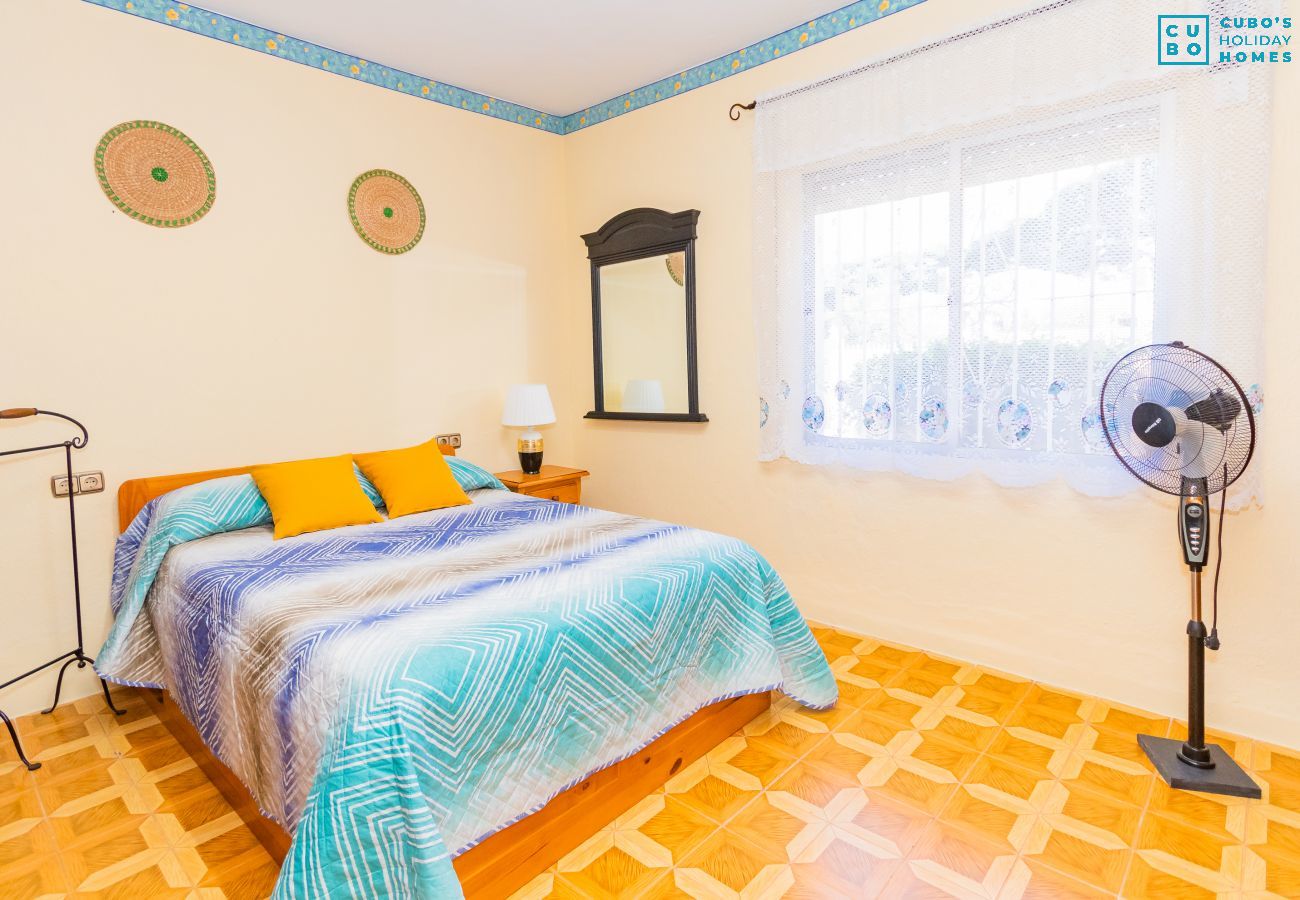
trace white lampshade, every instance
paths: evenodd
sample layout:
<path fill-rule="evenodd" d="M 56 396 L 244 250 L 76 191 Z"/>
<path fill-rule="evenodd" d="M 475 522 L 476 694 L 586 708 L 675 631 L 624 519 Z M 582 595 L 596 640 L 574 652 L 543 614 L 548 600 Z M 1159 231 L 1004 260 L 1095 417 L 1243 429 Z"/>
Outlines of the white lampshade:
<path fill-rule="evenodd" d="M 627 382 L 623 397 L 623 411 L 649 413 L 664 412 L 665 404 L 662 384 L 659 380 L 651 379 L 632 379 Z"/>
<path fill-rule="evenodd" d="M 509 388 L 502 417 L 502 425 L 525 427 L 554 423 L 556 418 L 546 384 L 517 384 Z"/>

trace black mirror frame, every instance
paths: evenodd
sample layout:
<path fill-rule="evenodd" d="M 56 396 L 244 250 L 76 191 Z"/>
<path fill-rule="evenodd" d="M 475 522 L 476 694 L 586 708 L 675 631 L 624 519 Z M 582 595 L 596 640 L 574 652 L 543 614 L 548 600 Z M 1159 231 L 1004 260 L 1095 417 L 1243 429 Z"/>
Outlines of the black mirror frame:
<path fill-rule="evenodd" d="M 595 406 L 584 418 L 593 419 L 674 422 L 708 422 L 708 417 L 699 411 L 694 248 L 699 210 L 690 210 L 674 213 L 652 208 L 637 208 L 616 215 L 595 232 L 581 236 L 587 246 L 591 273 Z M 600 282 L 600 268 L 605 265 L 684 251 L 688 409 L 687 413 L 650 413 L 607 411 L 604 407 Z"/>

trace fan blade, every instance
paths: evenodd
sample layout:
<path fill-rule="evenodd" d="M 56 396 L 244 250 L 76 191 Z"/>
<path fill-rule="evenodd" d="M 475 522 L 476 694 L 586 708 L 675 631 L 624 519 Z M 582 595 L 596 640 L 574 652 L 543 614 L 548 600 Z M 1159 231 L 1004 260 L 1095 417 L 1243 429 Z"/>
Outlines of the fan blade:
<path fill-rule="evenodd" d="M 1178 444 L 1178 451 L 1182 464 L 1181 473 L 1185 478 L 1196 479 L 1211 479 L 1221 472 L 1228 450 L 1229 444 L 1225 432 L 1205 424 L 1188 421 L 1179 431 Z"/>
<path fill-rule="evenodd" d="M 1237 397 L 1228 394 L 1221 388 L 1215 388 L 1205 399 L 1189 405 L 1185 409 L 1187 418 L 1205 424 L 1222 432 L 1226 432 L 1241 412 L 1243 407 Z"/>

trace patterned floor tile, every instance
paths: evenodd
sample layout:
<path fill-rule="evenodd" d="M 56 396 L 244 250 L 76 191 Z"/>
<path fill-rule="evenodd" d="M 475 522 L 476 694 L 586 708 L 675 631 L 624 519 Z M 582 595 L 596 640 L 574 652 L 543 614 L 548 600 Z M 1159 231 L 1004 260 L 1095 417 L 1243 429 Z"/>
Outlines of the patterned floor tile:
<path fill-rule="evenodd" d="M 1082 788 L 1140 808 L 1146 804 L 1154 784 L 1158 780 L 1149 766 L 1089 748 L 1077 748 L 1053 766 L 1063 784 L 1069 789 Z"/>
<path fill-rule="evenodd" d="M 951 801 L 938 818 L 942 821 L 978 833 L 1006 854 L 1017 855 L 1029 839 L 1037 820 L 1037 813 L 1030 804 L 996 794 L 978 785 L 963 784 L 955 793 Z"/>
<path fill-rule="evenodd" d="M 867 884 L 882 888 L 905 853 L 928 823 L 925 818 L 908 809 L 850 788 L 842 791 L 823 807 L 810 804 L 789 792 L 771 791 L 745 809 L 727 828 L 764 850 L 772 860 L 789 860 L 796 885 L 791 889 L 797 897 L 819 889 L 823 896 L 871 896 L 860 892 Z"/>
<path fill-rule="evenodd" d="M 784 900 L 828 900 L 832 898 L 869 898 L 879 896 L 895 873 L 905 864 L 902 860 L 871 860 L 869 872 L 854 868 L 851 864 L 841 865 L 833 852 L 824 859 L 812 864 L 793 864 L 789 867 L 792 878 L 791 887 L 782 895 Z M 846 877 L 861 880 L 847 881 Z"/>
<path fill-rule="evenodd" d="M 1085 727 L 1073 746 L 1080 751 L 1091 751 L 1135 763 L 1153 774 L 1155 770 L 1137 742 L 1137 734 L 1119 732 L 1106 729 L 1098 729 L 1090 724 Z M 1161 728 L 1155 728 L 1151 733 L 1155 736 L 1163 736 Z"/>
<path fill-rule="evenodd" d="M 778 755 L 800 757 L 819 741 L 830 730 L 826 724 L 799 713 L 784 705 L 774 705 L 745 726 L 741 731 L 748 742 Z"/>
<path fill-rule="evenodd" d="M 879 641 L 865 640 L 858 645 L 852 659 L 852 665 L 841 665 L 836 672 L 868 680 L 882 687 L 897 679 L 906 667 L 921 656 L 920 652 Z"/>
<path fill-rule="evenodd" d="M 902 730 L 863 711 L 843 728 L 832 735 L 833 740 L 866 761 L 854 774 L 864 787 L 914 806 L 932 815 L 937 813 L 951 797 L 956 786 L 970 770 L 979 756 L 977 751 L 950 741 L 936 733 Z M 829 749 L 820 760 L 817 754 L 824 748 L 819 748 L 808 755 L 808 760 L 827 765 L 831 763 Z M 842 759 L 845 754 L 839 750 L 835 758 Z"/>
<path fill-rule="evenodd" d="M 1094 887 L 1112 893 L 1119 891 L 1129 866 L 1142 815 L 1140 809 L 1081 789 L 1068 791 L 1058 784 L 1058 793 L 1048 810 L 1038 818 L 1047 834 L 1041 839 L 1036 834 L 1034 841 L 1025 847 L 1024 860 L 1042 862 L 1055 870 Z"/>
<path fill-rule="evenodd" d="M 1149 734 L 1161 737 L 1166 736 L 1171 722 L 1169 718 L 1148 711 L 1095 699 L 1086 715 L 1087 722 L 1094 728 L 1129 737 L 1139 734 Z"/>
<path fill-rule="evenodd" d="M 1256 801 L 1223 795 L 1174 790 L 1161 779 L 1154 777 L 1148 807 L 1150 811 L 1183 825 L 1207 832 L 1226 841 L 1240 841 L 1245 838 L 1247 811 Z"/>
<path fill-rule="evenodd" d="M 581 897 L 575 889 L 569 888 L 553 868 L 537 876 L 526 885 L 512 895 L 512 900 L 570 900 Z"/>
<path fill-rule="evenodd" d="M 53 852 L 23 858 L 7 864 L 0 864 L 0 896 L 11 897 L 29 897 L 58 896 L 70 890 L 72 886 L 59 856 Z"/>
<path fill-rule="evenodd" d="M 1260 828 L 1251 827 L 1243 863 L 1243 889 L 1254 892 L 1264 891 L 1283 897 L 1300 897 L 1300 817 L 1275 818 L 1266 809 L 1251 809 L 1250 816 L 1253 825 L 1255 819 L 1265 819 Z"/>
<path fill-rule="evenodd" d="M 245 828 L 235 827 L 208 838 L 197 846 L 197 850 L 208 870 L 200 881 L 200 887 L 225 886 L 237 878 L 241 885 L 273 884 L 278 874 L 279 867 L 252 833 Z M 254 894 L 249 896 L 264 896 L 269 894 L 269 887 L 266 894 Z"/>
<path fill-rule="evenodd" d="M 865 793 L 855 774 L 846 770 L 801 761 L 766 788 L 770 792 L 780 792 L 791 795 L 812 806 L 824 807 L 845 792 Z"/>
<path fill-rule="evenodd" d="M 959 675 L 964 672 L 968 672 L 977 668 L 971 664 L 921 651 L 920 655 L 907 664 L 906 668 L 909 673 L 931 679 L 943 684 L 957 683 L 960 679 Z"/>
<path fill-rule="evenodd" d="M 1292 784 L 1300 785 L 1300 752 L 1279 747 L 1263 742 L 1255 742 L 1250 766 L 1254 771 L 1271 779 L 1288 782 Z"/>
<path fill-rule="evenodd" d="M 883 897 L 918 897 L 941 896 L 984 898 L 996 898 L 1017 865 L 1015 855 L 1003 852 L 1001 848 L 969 831 L 938 820 L 931 824 L 909 856 L 906 865 L 898 871 L 882 893 Z"/>
<path fill-rule="evenodd" d="M 1075 742 L 1056 737 L 1019 725 L 1005 727 L 997 734 L 987 749 L 987 754 L 990 758 L 1022 768 L 1044 779 L 1054 778 L 1063 770 L 1075 748 Z"/>
<path fill-rule="evenodd" d="M 711 820 L 715 826 L 724 823 L 760 794 L 763 784 L 756 776 L 729 764 L 727 758 L 717 759 L 707 755 L 685 768 L 665 784 L 664 790 L 666 794 Z M 759 752 L 773 752 L 768 746 L 762 746 Z"/>
<path fill-rule="evenodd" d="M 1300 753 L 1233 735 L 1210 734 L 1251 771 L 1265 794 L 1260 802 L 1170 790 L 1156 775 L 1135 741 L 1138 734 L 1182 737 L 1181 722 L 900 645 L 820 626 L 814 630 L 840 686 L 840 703 L 833 711 L 807 711 L 786 698 L 607 826 L 516 895 L 524 900 L 658 900 L 662 898 L 865 898 L 884 897 L 1057 898 L 1300 897 Z M 0 735 L 0 897 L 186 897 L 195 900 L 260 900 L 270 894 L 278 874 L 276 863 L 138 696 L 126 692 L 118 700 L 128 714 L 113 717 L 98 695 L 66 703 L 51 716 L 26 716 L 17 723 L 28 747 L 46 765 L 29 774 Z"/>
<path fill-rule="evenodd" d="M 850 670 L 856 666 L 857 657 L 843 657 L 832 662 L 831 669 L 836 678 L 839 695 L 838 705 L 844 707 L 846 711 L 851 712 L 868 704 L 882 692 L 883 688 L 873 679 L 855 674 Z"/>
<path fill-rule="evenodd" d="M 1130 873 L 1124 887 L 1124 895 L 1133 897 L 1200 896 L 1235 892 L 1241 888 L 1245 850 L 1244 845 L 1186 825 L 1149 810 L 1143 820 Z"/>
<path fill-rule="evenodd" d="M 790 809 L 791 804 L 787 802 L 774 802 L 771 794 L 765 793 L 747 806 L 728 823 L 728 828 L 741 837 L 764 850 L 772 859 L 789 862 L 790 856 L 787 849 L 805 830 L 810 823 L 799 814 L 802 810 L 798 808 Z"/>
<path fill-rule="evenodd" d="M 1022 804 L 1026 808 L 1041 812 L 1046 810 L 1047 796 L 1055 794 L 1055 781 L 1049 775 L 1046 779 L 1038 773 L 989 755 L 980 759 L 964 781 L 965 785 L 975 789 L 980 794 L 1007 804 Z"/>
<path fill-rule="evenodd" d="M 1263 794 L 1261 802 L 1278 810 L 1300 816 L 1300 782 L 1295 782 L 1286 777 L 1278 777 L 1273 771 L 1257 771 L 1252 773 Z"/>
<path fill-rule="evenodd" d="M 1016 867 L 999 895 L 999 900 L 1096 900 L 1115 897 L 1113 893 L 1103 891 L 1054 870 L 1048 866 L 1029 860 L 1022 860 Z"/>
<path fill-rule="evenodd" d="M 1097 701 L 1078 695 L 1034 684 L 1026 693 L 1018 707 L 1010 714 L 1005 723 L 1008 729 L 1017 728 L 1038 733 L 1072 745 L 1078 742 L 1083 733 L 1087 715 Z"/>
<path fill-rule="evenodd" d="M 676 887 L 695 898 L 734 898 L 738 895 L 756 900 L 781 897 L 794 883 L 790 866 L 769 856 L 760 848 L 727 829 L 719 829 L 673 872 Z"/>
<path fill-rule="evenodd" d="M 953 682 L 938 683 L 910 668 L 862 704 L 862 710 L 901 727 L 933 733 L 980 752 L 992 741 L 1000 728 L 999 715 L 1005 716 L 1017 701 L 973 687 Z M 973 667 L 965 667 L 956 674 L 964 677 L 977 675 Z"/>
<path fill-rule="evenodd" d="M 832 627 L 818 624 L 810 623 L 812 633 L 825 654 L 828 660 L 835 660 L 841 656 L 855 655 L 855 648 L 859 647 L 864 641 L 864 637 L 839 630 Z"/>
<path fill-rule="evenodd" d="M 648 866 L 641 860 L 616 844 L 601 848 L 599 853 L 590 859 L 582 859 L 576 864 L 581 867 L 572 869 L 565 867 L 575 864 L 562 860 L 558 868 L 566 884 L 575 888 L 583 895 L 600 900 L 610 900 L 614 898 L 642 896 L 652 884 L 670 873 L 671 866 Z"/>
<path fill-rule="evenodd" d="M 586 893 L 604 897 L 645 888 L 672 868 L 675 861 L 673 849 L 684 850 L 697 846 L 716 826 L 679 800 L 660 793 L 649 796 L 559 860 L 555 870 L 569 883 Z M 654 830 L 654 837 L 642 829 Z"/>
<path fill-rule="evenodd" d="M 783 695 L 773 699 L 772 706 L 778 709 L 778 713 L 784 718 L 795 717 L 804 728 L 815 733 L 819 733 L 836 728 L 854 714 L 856 707 L 847 703 L 838 703 L 829 709 L 823 710 L 814 710 L 803 707 L 788 697 Z"/>

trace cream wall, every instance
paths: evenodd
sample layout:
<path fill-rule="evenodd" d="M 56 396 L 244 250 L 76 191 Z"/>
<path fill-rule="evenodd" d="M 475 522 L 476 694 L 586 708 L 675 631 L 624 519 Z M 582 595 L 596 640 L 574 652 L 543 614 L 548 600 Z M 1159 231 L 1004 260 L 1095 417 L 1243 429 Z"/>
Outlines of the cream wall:
<path fill-rule="evenodd" d="M 1061 486 L 1009 491 L 975 478 L 952 484 L 756 460 L 756 368 L 750 297 L 750 117 L 728 122 L 728 105 L 950 32 L 1012 3 L 936 0 L 718 84 L 562 138 L 419 101 L 69 0 L 0 4 L 0 31 L 11 76 L 0 83 L 7 210 L 0 240 L 0 406 L 35 404 L 83 417 L 93 436 L 76 467 L 105 470 L 109 491 L 80 500 L 89 651 L 97 649 L 109 621 L 106 598 L 118 483 L 138 475 L 387 446 L 454 429 L 465 434 L 467 456 L 490 466 L 513 464 L 512 435 L 496 424 L 506 384 L 527 379 L 549 382 L 561 422 L 547 431 L 548 462 L 589 467 L 588 502 L 736 534 L 756 544 L 782 572 L 809 616 L 1174 714 L 1182 711 L 1186 585 L 1171 533 L 1170 508 L 1144 494 L 1118 500 L 1086 499 Z M 1300 238 L 1300 177 L 1288 163 L 1300 154 L 1300 82 L 1294 66 L 1279 65 L 1270 241 L 1267 431 L 1261 457 L 1270 505 L 1229 521 L 1222 652 L 1210 656 L 1212 723 L 1300 747 L 1295 656 L 1300 634 L 1288 573 L 1290 509 L 1300 506 L 1300 479 L 1285 458 L 1300 436 L 1300 359 L 1289 346 L 1300 325 L 1287 258 Z M 697 254 L 702 426 L 582 421 L 591 404 L 589 276 L 580 234 L 635 206 L 702 210 Z M 0 681 L 70 644 L 64 509 L 44 487 L 59 461 L 0 460 Z M 160 118 L 189 132 L 215 161 L 218 203 L 200 224 L 168 233 L 117 214 L 95 185 L 90 154 L 103 130 L 127 118 Z M 401 171 L 420 189 L 430 215 L 422 244 L 401 258 L 383 257 L 358 241 L 344 217 L 344 192 L 356 173 L 377 166 Z M 48 703 L 52 672 L 0 693 L 0 706 L 13 715 Z M 0 426 L 0 447 L 29 443 L 58 430 L 31 420 Z M 79 672 L 68 685 L 69 697 L 92 692 L 93 677 Z"/>
<path fill-rule="evenodd" d="M 958 31 L 973 20 L 1023 3 L 934 1 L 735 77 L 565 138 L 569 196 L 567 314 L 571 324 L 571 393 L 584 398 L 591 394 L 586 267 L 578 237 L 627 208 L 701 209 L 697 252 L 701 407 L 711 422 L 698 425 L 582 421 L 572 463 L 592 470 L 585 498 L 591 503 L 738 535 L 756 545 L 781 571 L 807 616 L 1168 713 L 1184 715 L 1187 587 L 1168 505 L 1145 494 L 1110 500 L 1086 498 L 1060 485 L 1003 490 L 977 477 L 945 484 L 895 475 L 757 462 L 757 378 L 751 299 L 751 114 L 729 122 L 729 104 Z M 1267 430 L 1258 463 L 1264 470 L 1269 507 L 1229 519 L 1223 580 L 1222 651 L 1209 657 L 1210 724 L 1300 747 L 1297 592 L 1291 581 L 1293 510 L 1300 507 L 1300 480 L 1290 448 L 1300 441 L 1300 356 L 1289 346 L 1299 324 L 1291 257 L 1300 237 L 1300 177 L 1292 163 L 1300 152 L 1300 79 L 1295 65 L 1278 65 L 1275 119 L 1268 314 Z"/>
<path fill-rule="evenodd" d="M 72 0 L 0 3 L 0 27 L 9 77 L 0 82 L 0 171 L 7 173 L 0 239 L 0 406 L 34 405 L 73 414 L 87 423 L 92 442 L 74 458 L 78 470 L 103 469 L 109 490 L 79 499 L 88 652 L 97 651 L 110 619 L 107 599 L 117 486 L 128 477 L 402 445 L 445 431 L 463 432 L 467 457 L 498 468 L 514 465 L 513 435 L 498 424 L 506 386 L 513 381 L 556 381 L 551 349 L 563 333 L 550 311 L 561 303 L 563 237 L 562 138 L 396 94 Z M 47 485 L 61 458 L 0 460 L 0 682 L 73 645 L 65 505 L 52 499 Z M 97 186 L 92 165 L 93 148 L 107 128 L 135 117 L 163 120 L 190 134 L 213 160 L 217 176 L 217 204 L 204 220 L 173 232 L 144 226 L 116 211 Z M 348 222 L 344 198 L 354 176 L 376 166 L 401 172 L 420 190 L 429 218 L 421 244 L 392 259 L 362 244 Z M 11 716 L 49 703 L 53 672 L 0 692 L 0 704 Z M 40 419 L 0 425 L 0 449 L 66 433 Z M 70 675 L 65 696 L 86 695 L 97 688 L 89 671 Z M 555 460 L 572 458 L 563 427 L 546 434 Z"/>

